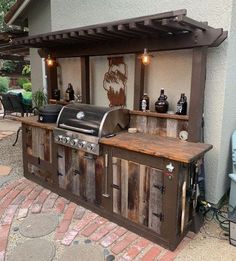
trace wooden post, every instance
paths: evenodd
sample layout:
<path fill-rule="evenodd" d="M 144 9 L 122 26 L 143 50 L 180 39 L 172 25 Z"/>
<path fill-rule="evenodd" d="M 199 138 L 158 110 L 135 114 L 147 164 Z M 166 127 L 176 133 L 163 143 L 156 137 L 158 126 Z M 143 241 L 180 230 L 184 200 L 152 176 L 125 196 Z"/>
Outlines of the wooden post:
<path fill-rule="evenodd" d="M 56 64 L 52 66 L 47 66 L 46 62 L 45 64 L 46 69 L 45 72 L 46 70 L 47 80 L 47 85 L 48 99 L 51 99 L 52 98 L 52 94 L 53 90 L 58 88 L 57 77 L 57 68 Z"/>
<path fill-rule="evenodd" d="M 80 57 L 81 63 L 81 81 L 82 99 L 82 103 L 86 103 L 89 104 L 90 102 L 90 75 L 89 77 L 90 71 L 89 60 L 89 56 L 83 56 L 85 57 Z"/>
<path fill-rule="evenodd" d="M 201 141 L 202 129 L 203 114 L 204 100 L 204 95 L 206 75 L 206 69 L 207 51 L 207 47 L 198 47 L 193 49 L 192 65 L 192 69 L 191 90 L 190 96 L 189 119 L 189 126 L 188 128 L 189 132 L 189 136 L 188 141 L 197 142 Z"/>
<path fill-rule="evenodd" d="M 133 109 L 135 110 L 139 110 L 139 106 L 140 100 L 144 92 L 144 71 L 145 67 L 142 63 L 140 59 L 137 57 L 140 55 L 136 54 L 135 57 L 135 67 L 134 84 L 134 100 Z"/>

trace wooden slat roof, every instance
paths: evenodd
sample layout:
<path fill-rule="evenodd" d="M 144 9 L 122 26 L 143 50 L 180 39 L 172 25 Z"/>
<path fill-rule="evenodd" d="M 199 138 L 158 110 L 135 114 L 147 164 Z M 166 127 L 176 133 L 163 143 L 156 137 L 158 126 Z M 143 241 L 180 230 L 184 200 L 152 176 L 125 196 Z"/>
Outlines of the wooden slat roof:
<path fill-rule="evenodd" d="M 216 29 L 211 27 L 205 22 L 200 22 L 186 16 L 188 12 L 184 9 L 181 10 L 166 12 L 153 15 L 117 21 L 109 23 L 98 24 L 89 26 L 57 31 L 44 34 L 33 35 L 28 37 L 21 38 L 13 40 L 13 45 L 21 45 L 38 48 L 49 48 L 62 47 L 66 45 L 90 46 L 109 42 L 112 43 L 123 42 L 129 40 L 138 41 L 136 40 L 155 39 L 170 39 L 168 40 L 191 39 L 189 45 L 183 45 L 183 48 L 191 48 L 194 44 L 197 46 L 217 46 L 226 39 L 228 33 L 223 31 L 223 29 Z M 149 48 L 154 50 L 156 48 Z M 181 43 L 179 47 L 181 49 Z"/>

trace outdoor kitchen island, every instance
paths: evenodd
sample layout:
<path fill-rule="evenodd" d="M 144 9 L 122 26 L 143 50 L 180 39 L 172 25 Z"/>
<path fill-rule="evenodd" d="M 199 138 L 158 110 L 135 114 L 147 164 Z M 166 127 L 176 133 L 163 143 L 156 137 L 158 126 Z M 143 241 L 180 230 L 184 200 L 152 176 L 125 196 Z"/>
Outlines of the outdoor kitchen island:
<path fill-rule="evenodd" d="M 60 145 L 54 142 L 53 130 L 57 125 L 37 122 L 37 117 L 21 118 L 22 124 L 24 175 L 28 178 L 106 217 L 115 222 L 160 244 L 173 250 L 189 230 L 195 213 L 196 186 L 199 166 L 204 153 L 211 149 L 211 145 L 181 141 L 174 138 L 139 133 L 131 134 L 126 131 L 120 132 L 114 137 L 100 139 L 101 151 L 100 155 L 94 155 L 75 149 Z"/>

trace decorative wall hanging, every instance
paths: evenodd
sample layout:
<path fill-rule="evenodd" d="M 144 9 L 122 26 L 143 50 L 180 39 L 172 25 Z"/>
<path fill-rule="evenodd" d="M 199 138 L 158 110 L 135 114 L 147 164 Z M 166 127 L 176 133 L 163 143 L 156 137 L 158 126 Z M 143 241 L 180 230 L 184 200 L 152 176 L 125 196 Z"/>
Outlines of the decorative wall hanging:
<path fill-rule="evenodd" d="M 108 57 L 108 59 L 109 67 L 108 72 L 105 73 L 103 83 L 103 87 L 107 92 L 107 96 L 109 100 L 110 104 L 109 105 L 110 107 L 117 106 L 125 106 L 126 102 L 126 94 L 127 72 L 127 66 L 124 61 L 124 57 Z"/>

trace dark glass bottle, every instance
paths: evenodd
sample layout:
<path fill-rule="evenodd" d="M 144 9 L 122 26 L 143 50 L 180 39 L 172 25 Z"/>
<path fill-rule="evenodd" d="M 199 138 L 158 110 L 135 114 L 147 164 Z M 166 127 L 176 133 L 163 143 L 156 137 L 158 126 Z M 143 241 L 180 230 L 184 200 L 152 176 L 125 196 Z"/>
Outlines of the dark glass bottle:
<path fill-rule="evenodd" d="M 60 99 L 60 90 L 58 89 L 54 89 L 53 91 L 53 95 L 52 96 L 54 100 L 55 98 L 58 102 Z"/>
<path fill-rule="evenodd" d="M 177 109 L 176 114 L 181 115 L 186 115 L 187 113 L 187 98 L 184 93 L 181 93 L 181 96 L 178 102 L 177 103 Z"/>
<path fill-rule="evenodd" d="M 141 99 L 140 102 L 140 110 L 145 112 L 146 111 L 150 110 L 149 109 L 149 98 L 147 94 L 148 93 L 144 93 L 144 94 Z"/>
<path fill-rule="evenodd" d="M 155 108 L 158 113 L 166 113 L 168 110 L 169 104 L 167 100 L 168 97 L 164 94 L 164 89 L 161 89 L 159 98 L 158 99 L 155 104 Z"/>
<path fill-rule="evenodd" d="M 67 101 L 70 102 L 68 101 L 74 100 L 74 92 L 73 87 L 71 83 L 69 83 L 67 88 L 66 91 L 66 101 Z"/>

